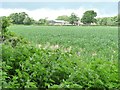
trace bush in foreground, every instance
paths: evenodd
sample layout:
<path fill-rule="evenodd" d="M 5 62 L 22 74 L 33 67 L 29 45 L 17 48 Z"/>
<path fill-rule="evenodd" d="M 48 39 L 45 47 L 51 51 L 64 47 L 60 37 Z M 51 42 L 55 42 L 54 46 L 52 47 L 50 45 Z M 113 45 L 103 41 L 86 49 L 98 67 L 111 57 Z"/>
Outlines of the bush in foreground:
<path fill-rule="evenodd" d="M 95 59 L 91 61 L 86 61 L 81 59 L 80 57 L 75 54 L 71 52 L 64 52 L 59 49 L 53 50 L 46 49 L 40 48 L 27 44 L 19 44 L 15 47 L 11 47 L 13 46 L 6 44 L 8 45 L 3 44 L 3 49 L 2 60 L 3 58 L 2 67 L 2 87 L 5 88 L 120 88 L 120 82 L 118 81 L 117 62 L 109 61 L 105 60 L 101 60 L 97 58 L 93 58 Z"/>

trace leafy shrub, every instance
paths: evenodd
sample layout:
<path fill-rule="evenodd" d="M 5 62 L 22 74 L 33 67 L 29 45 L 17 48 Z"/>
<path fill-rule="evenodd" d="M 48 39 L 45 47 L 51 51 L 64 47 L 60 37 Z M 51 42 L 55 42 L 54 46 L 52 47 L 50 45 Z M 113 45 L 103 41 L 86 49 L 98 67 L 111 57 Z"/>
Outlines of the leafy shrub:
<path fill-rule="evenodd" d="M 59 49 L 54 50 L 50 50 L 36 47 L 28 44 L 19 44 L 15 47 L 13 47 L 9 45 L 3 44 L 3 63 L 2 72 L 3 70 L 2 77 L 3 75 L 2 82 L 2 87 L 7 88 L 56 88 L 54 87 L 61 88 L 109 88 L 119 88 L 120 86 L 120 82 L 118 81 L 117 62 L 113 63 L 113 61 L 101 60 L 100 60 L 97 58 L 95 58 L 95 60 L 89 62 L 87 61 L 83 61 L 81 58 L 70 52 L 63 52 Z"/>
<path fill-rule="evenodd" d="M 5 32 L 7 32 L 7 28 L 10 24 L 11 21 L 10 20 L 8 17 L 2 16 L 4 17 L 0 17 L 0 27 L 2 30 L 3 35 Z"/>

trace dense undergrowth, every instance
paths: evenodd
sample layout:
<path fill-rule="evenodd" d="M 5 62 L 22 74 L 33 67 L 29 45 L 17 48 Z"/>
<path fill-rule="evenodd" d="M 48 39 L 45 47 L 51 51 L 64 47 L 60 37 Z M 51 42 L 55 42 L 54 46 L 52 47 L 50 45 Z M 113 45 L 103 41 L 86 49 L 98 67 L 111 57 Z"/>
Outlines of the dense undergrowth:
<path fill-rule="evenodd" d="M 71 50 L 67 52 L 66 52 L 60 48 L 55 49 L 53 50 L 48 48 L 38 47 L 29 43 L 29 42 L 22 38 L 17 36 L 16 35 L 8 31 L 3 34 L 2 39 L 3 37 L 2 50 L 2 88 L 23 88 L 21 89 L 30 88 L 47 88 L 45 89 L 52 88 L 56 88 L 56 89 L 60 88 L 73 89 L 71 88 L 78 89 L 76 88 L 81 89 L 79 88 L 86 89 L 120 89 L 120 83 L 118 80 L 118 68 L 117 61 L 110 61 L 103 59 L 102 59 L 95 57 L 90 59 L 90 61 L 86 60 L 84 60 L 78 55 Z"/>

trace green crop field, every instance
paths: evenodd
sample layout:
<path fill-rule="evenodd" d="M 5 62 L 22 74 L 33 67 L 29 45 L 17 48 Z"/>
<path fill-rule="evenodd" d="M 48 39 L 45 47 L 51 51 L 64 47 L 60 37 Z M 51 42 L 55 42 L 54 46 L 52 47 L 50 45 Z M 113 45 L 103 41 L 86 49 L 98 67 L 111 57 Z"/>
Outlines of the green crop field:
<path fill-rule="evenodd" d="M 80 27 L 74 26 L 27 26 L 20 25 L 16 26 L 13 26 L 9 27 L 9 31 L 10 30 L 21 36 L 22 36 L 27 39 L 31 42 L 35 43 L 36 44 L 41 44 L 45 46 L 46 45 L 58 45 L 61 47 L 72 47 L 72 51 L 73 50 L 81 54 L 82 57 L 86 59 L 90 59 L 93 55 L 94 56 L 101 58 L 104 58 L 108 60 L 112 60 L 117 59 L 118 41 L 118 29 L 117 27 L 101 26 L 78 26 Z M 85 58 L 86 57 L 88 58 Z"/>

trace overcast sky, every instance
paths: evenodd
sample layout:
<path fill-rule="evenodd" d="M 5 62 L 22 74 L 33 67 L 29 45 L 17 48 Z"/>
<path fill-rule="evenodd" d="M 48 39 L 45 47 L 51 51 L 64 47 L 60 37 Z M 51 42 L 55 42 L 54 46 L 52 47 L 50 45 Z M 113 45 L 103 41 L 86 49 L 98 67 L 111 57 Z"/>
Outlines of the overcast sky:
<path fill-rule="evenodd" d="M 67 15 L 69 16 L 72 12 L 76 13 L 77 16 L 82 17 L 83 13 L 87 10 L 95 10 L 97 13 L 98 14 L 97 17 L 102 17 L 113 16 L 117 15 L 118 11 L 118 2 L 22 2 L 23 1 L 21 0 L 21 2 L 4 2 L 0 2 L 0 16 L 7 16 L 12 13 L 17 12 L 23 12 L 23 11 L 25 12 L 31 17 L 37 20 L 40 20 L 38 19 L 48 17 L 48 19 L 56 19 L 57 17 L 58 16 L 63 15 Z"/>

